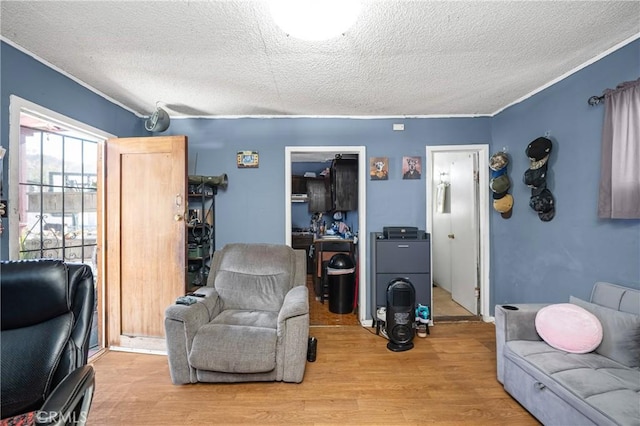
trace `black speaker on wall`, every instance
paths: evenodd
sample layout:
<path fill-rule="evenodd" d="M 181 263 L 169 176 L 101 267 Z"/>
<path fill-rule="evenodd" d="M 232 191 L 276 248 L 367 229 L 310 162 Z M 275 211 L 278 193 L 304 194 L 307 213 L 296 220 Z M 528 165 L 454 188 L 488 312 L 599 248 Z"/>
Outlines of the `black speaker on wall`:
<path fill-rule="evenodd" d="M 397 278 L 388 283 L 386 294 L 386 329 L 389 341 L 387 345 L 388 349 L 395 352 L 405 351 L 414 347 L 413 341 L 414 335 L 415 313 L 415 289 L 412 283 L 406 278 Z"/>

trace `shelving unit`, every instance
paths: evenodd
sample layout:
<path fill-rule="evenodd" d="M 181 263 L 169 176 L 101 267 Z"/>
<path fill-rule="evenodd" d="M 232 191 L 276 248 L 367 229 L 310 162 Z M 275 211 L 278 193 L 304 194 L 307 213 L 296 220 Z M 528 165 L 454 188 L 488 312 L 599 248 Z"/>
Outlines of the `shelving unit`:
<path fill-rule="evenodd" d="M 186 224 L 187 228 L 187 253 L 186 290 L 190 291 L 206 284 L 210 266 L 211 259 L 215 250 L 215 196 L 217 192 L 217 186 L 208 183 L 199 176 L 190 176 L 188 182 L 188 211 Z"/>

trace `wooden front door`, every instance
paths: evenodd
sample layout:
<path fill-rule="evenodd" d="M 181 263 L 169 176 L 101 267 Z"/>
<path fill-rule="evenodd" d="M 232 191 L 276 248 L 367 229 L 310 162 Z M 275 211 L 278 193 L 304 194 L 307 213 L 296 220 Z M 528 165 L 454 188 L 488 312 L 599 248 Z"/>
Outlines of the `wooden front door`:
<path fill-rule="evenodd" d="M 186 206 L 187 166 L 187 136 L 165 137 L 127 138 L 108 139 L 106 149 L 106 242 L 106 286 L 108 345 L 136 349 L 153 349 L 164 350 L 164 309 L 185 293 L 186 232 L 184 216 Z"/>

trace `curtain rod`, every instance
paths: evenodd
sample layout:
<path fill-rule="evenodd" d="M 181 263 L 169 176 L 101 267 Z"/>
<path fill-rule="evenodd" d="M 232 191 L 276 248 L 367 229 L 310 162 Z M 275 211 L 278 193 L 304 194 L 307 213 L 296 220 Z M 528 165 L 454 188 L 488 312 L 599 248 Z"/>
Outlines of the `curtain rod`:
<path fill-rule="evenodd" d="M 592 96 L 588 99 L 588 103 L 590 106 L 594 106 L 600 104 L 604 99 L 605 98 L 603 94 L 602 96 Z"/>

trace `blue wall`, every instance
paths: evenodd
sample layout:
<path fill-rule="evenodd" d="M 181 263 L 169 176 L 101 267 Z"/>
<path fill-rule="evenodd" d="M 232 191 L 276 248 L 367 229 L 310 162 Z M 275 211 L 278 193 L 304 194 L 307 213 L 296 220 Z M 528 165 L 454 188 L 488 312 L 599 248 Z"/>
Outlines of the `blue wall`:
<path fill-rule="evenodd" d="M 615 282 L 640 288 L 640 220 L 598 220 L 597 215 L 601 140 L 604 106 L 589 106 L 586 101 L 590 96 L 602 94 L 603 90 L 640 77 L 640 41 L 637 40 L 521 103 L 507 109 L 492 119 L 492 152 L 507 147 L 511 158 L 510 173 L 515 204 L 512 219 L 504 220 L 496 213 L 492 213 L 491 260 L 492 295 L 494 303 L 519 302 L 551 302 L 566 301 L 571 294 L 588 300 L 593 283 L 598 280 Z M 528 143 L 548 132 L 554 145 L 549 164 L 548 183 L 556 202 L 556 216 L 551 222 L 541 222 L 529 205 L 530 189 L 523 184 L 522 176 L 530 165 L 524 150 Z"/>
<path fill-rule="evenodd" d="M 416 226 L 422 229 L 426 227 L 425 206 L 425 180 L 401 180 L 402 156 L 419 156 L 424 159 L 426 145 L 477 144 L 490 142 L 491 118 L 409 119 L 288 118 L 265 119 L 255 118 L 237 119 L 191 119 L 173 120 L 167 133 L 189 135 L 189 173 L 210 175 L 229 174 L 229 186 L 216 197 L 216 246 L 221 247 L 228 242 L 266 242 L 283 243 L 285 239 L 285 208 L 284 189 L 285 147 L 332 145 L 366 146 L 366 157 L 385 156 L 389 158 L 390 176 L 388 181 L 367 181 L 367 232 L 380 231 L 384 225 Z M 237 169 L 236 156 L 239 150 L 259 151 L 260 163 L 258 169 Z M 392 123 L 403 122 L 406 129 L 402 132 L 393 132 Z"/>
<path fill-rule="evenodd" d="M 4 42 L 0 42 L 0 131 L 1 145 L 9 149 L 9 117 L 10 95 L 14 95 L 111 134 L 121 137 L 147 135 L 143 121 L 130 112 L 116 105 L 70 79 Z M 0 239 L 0 258 L 8 258 L 8 232 L 5 226 L 5 231 Z M 8 195 L 6 186 L 8 166 L 8 152 L 2 167 L 3 180 L 5 187 L 2 197 L 6 199 Z"/>
<path fill-rule="evenodd" d="M 174 119 L 167 134 L 183 134 L 189 137 L 189 173 L 209 175 L 229 174 L 229 186 L 216 197 L 217 247 L 232 242 L 285 242 L 284 146 L 365 145 L 367 157 L 389 156 L 391 178 L 387 181 L 367 181 L 367 229 L 359 232 L 380 231 L 384 225 L 406 225 L 425 228 L 425 180 L 401 180 L 402 156 L 425 156 L 425 145 L 440 145 L 490 143 L 492 152 L 507 147 L 512 158 L 509 172 L 513 182 L 512 191 L 516 201 L 512 218 L 504 221 L 495 213 L 491 213 L 491 304 L 542 301 L 555 302 L 566 301 L 570 293 L 586 299 L 594 280 L 607 280 L 640 287 L 640 220 L 602 221 L 596 218 L 596 210 L 603 106 L 588 107 L 587 98 L 623 81 L 635 79 L 640 75 L 640 41 L 636 41 L 583 70 L 493 117 L 435 119 L 261 118 L 227 119 Z M 9 95 L 14 94 L 117 136 L 140 136 L 146 134 L 142 120 L 11 47 L 1 42 L 1 137 L 3 146 L 8 146 L 8 117 Z M 557 214 L 553 221 L 543 224 L 528 206 L 529 191 L 520 178 L 529 165 L 524 150 L 529 141 L 548 132 L 555 143 L 550 164 L 550 187 L 557 200 Z M 259 150 L 261 165 L 256 169 L 237 169 L 236 154 L 239 150 Z M 6 257 L 8 235 L 6 231 L 2 238 L 2 256 Z M 393 132 L 392 123 L 405 123 L 405 132 Z"/>

